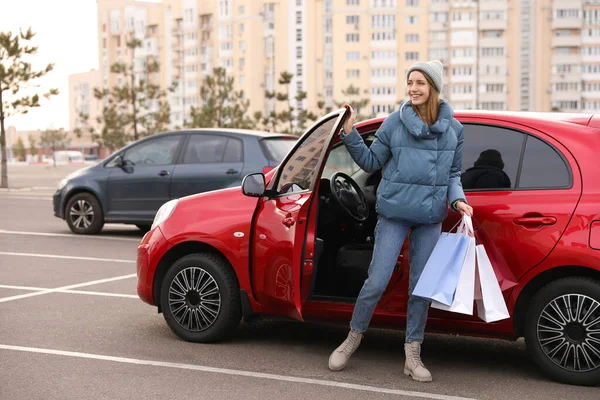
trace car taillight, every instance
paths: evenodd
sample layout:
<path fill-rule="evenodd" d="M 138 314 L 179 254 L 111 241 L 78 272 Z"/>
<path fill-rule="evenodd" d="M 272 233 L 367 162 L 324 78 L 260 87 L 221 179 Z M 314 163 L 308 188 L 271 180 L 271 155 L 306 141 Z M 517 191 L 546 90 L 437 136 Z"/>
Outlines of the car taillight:
<path fill-rule="evenodd" d="M 265 176 L 268 172 L 269 172 L 275 168 L 276 167 L 270 166 L 265 166 L 262 171 Z"/>

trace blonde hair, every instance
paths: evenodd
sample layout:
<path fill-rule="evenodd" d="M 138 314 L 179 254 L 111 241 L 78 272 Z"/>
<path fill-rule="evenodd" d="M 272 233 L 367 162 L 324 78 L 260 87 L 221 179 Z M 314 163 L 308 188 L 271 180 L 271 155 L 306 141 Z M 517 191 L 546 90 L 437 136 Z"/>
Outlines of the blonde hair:
<path fill-rule="evenodd" d="M 423 73 L 424 76 L 430 87 L 430 92 L 429 97 L 424 107 L 425 111 L 425 115 L 421 115 L 417 107 L 413 106 L 419 117 L 429 126 L 433 125 L 437 121 L 439 113 L 439 102 L 440 94 L 435 85 L 431 79 L 427 74 Z"/>

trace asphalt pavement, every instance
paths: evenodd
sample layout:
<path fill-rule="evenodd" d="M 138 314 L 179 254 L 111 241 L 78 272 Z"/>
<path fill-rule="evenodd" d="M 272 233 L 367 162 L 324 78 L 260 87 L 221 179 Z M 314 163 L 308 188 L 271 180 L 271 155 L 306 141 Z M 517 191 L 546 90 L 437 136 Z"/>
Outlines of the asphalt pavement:
<path fill-rule="evenodd" d="M 309 324 L 273 319 L 264 319 L 241 326 L 237 334 L 227 342 L 215 344 L 193 344 L 182 341 L 171 332 L 156 309 L 145 304 L 136 296 L 135 255 L 142 233 L 133 226 L 107 224 L 99 236 L 76 236 L 71 234 L 65 222 L 53 217 L 51 196 L 58 181 L 75 167 L 19 166 L 10 170 L 14 190 L 0 191 L 0 399 L 201 399 L 441 399 L 600 399 L 600 389 L 564 385 L 549 380 L 531 361 L 523 343 L 448 335 L 427 335 L 423 348 L 423 359 L 434 375 L 434 382 L 427 384 L 413 382 L 402 374 L 404 359 L 401 331 L 370 330 L 345 371 L 334 373 L 327 369 L 328 354 L 346 337 L 347 329 L 342 326 Z"/>

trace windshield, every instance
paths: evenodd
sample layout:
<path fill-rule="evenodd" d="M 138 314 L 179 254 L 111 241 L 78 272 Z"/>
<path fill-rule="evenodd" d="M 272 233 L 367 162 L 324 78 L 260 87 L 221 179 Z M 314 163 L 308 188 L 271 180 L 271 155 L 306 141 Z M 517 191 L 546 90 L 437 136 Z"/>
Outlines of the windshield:
<path fill-rule="evenodd" d="M 264 154 L 266 158 L 277 163 L 281 162 L 288 152 L 292 149 L 295 144 L 297 140 L 296 138 L 278 137 L 279 138 L 270 138 L 262 139 L 260 143 Z"/>

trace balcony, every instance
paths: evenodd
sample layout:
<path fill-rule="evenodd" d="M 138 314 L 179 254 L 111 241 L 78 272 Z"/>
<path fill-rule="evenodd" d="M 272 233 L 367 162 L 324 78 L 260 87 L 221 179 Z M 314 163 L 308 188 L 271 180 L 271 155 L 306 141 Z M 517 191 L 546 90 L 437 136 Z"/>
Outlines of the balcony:
<path fill-rule="evenodd" d="M 480 20 L 479 23 L 479 29 L 482 30 L 506 30 L 507 28 L 507 20 L 505 19 L 496 19 L 494 20 Z"/>
<path fill-rule="evenodd" d="M 552 21 L 552 29 L 581 29 L 583 22 L 583 18 L 554 18 Z"/>
<path fill-rule="evenodd" d="M 464 57 L 466 56 L 456 56 L 458 57 L 451 56 L 450 59 L 450 64 L 455 65 L 474 65 L 476 62 L 476 57 L 474 56 Z"/>
<path fill-rule="evenodd" d="M 582 78 L 580 73 L 572 72 L 568 73 L 554 73 L 551 77 L 551 83 L 559 83 L 576 82 L 580 82 Z"/>
<path fill-rule="evenodd" d="M 479 82 L 477 82 L 481 85 L 486 84 L 506 84 L 507 82 L 507 78 L 505 75 L 499 74 L 486 74 L 483 69 L 480 71 Z"/>
<path fill-rule="evenodd" d="M 450 96 L 450 101 L 453 102 L 457 101 L 464 102 L 474 102 L 475 98 L 475 94 L 473 93 L 455 93 L 457 94 L 452 93 Z"/>
<path fill-rule="evenodd" d="M 452 21 L 451 20 L 450 25 L 452 29 L 466 29 L 470 28 L 471 29 L 475 29 L 476 27 L 476 22 L 475 20 L 471 20 L 469 21 Z"/>
<path fill-rule="evenodd" d="M 505 48 L 507 45 L 507 39 L 504 37 L 481 37 L 479 46 L 483 48 L 484 47 L 500 47 Z"/>
<path fill-rule="evenodd" d="M 432 31 L 444 31 L 448 29 L 449 25 L 449 23 L 448 22 L 444 22 L 434 21 L 435 22 L 430 22 L 429 26 L 429 30 Z"/>
<path fill-rule="evenodd" d="M 583 54 L 582 57 L 582 62 L 585 63 L 600 63 L 600 55 L 591 55 Z"/>
<path fill-rule="evenodd" d="M 474 0 L 451 0 L 451 4 L 452 8 L 456 9 L 457 8 L 463 8 L 468 9 L 477 7 L 476 1 Z"/>
<path fill-rule="evenodd" d="M 553 55 L 552 56 L 552 64 L 580 64 L 582 59 L 582 58 L 581 54 L 555 54 Z"/>
<path fill-rule="evenodd" d="M 473 74 L 471 75 L 463 75 L 451 76 L 450 78 L 451 84 L 460 83 L 474 83 L 475 81 L 475 75 Z"/>
<path fill-rule="evenodd" d="M 571 35 L 569 36 L 554 36 L 552 39 L 552 47 L 580 47 L 582 44 L 582 40 L 581 35 Z"/>
<path fill-rule="evenodd" d="M 397 41 L 395 40 L 389 40 L 385 41 L 372 41 L 370 42 L 371 48 L 384 49 L 397 49 Z M 420 43 L 416 43 L 417 45 Z"/>
<path fill-rule="evenodd" d="M 582 34 L 582 43 L 585 44 L 600 44 L 600 36 L 583 36 Z"/>
<path fill-rule="evenodd" d="M 484 92 L 479 94 L 479 101 L 480 103 L 487 102 L 507 102 L 507 94 L 503 92 Z"/>
<path fill-rule="evenodd" d="M 581 99 L 581 93 L 578 91 L 552 91 L 551 98 L 553 102 L 558 101 L 580 101 Z"/>

